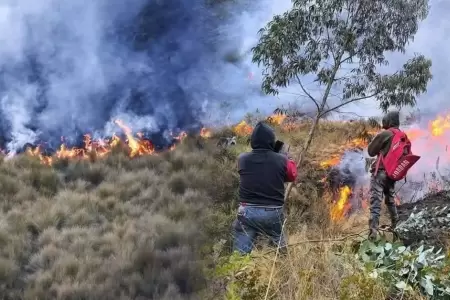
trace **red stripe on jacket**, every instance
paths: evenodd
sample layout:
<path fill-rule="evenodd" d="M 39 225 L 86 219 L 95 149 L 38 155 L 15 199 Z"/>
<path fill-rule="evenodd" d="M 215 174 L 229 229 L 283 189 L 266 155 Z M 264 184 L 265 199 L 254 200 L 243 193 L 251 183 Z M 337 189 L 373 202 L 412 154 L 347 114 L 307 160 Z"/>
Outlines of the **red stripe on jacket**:
<path fill-rule="evenodd" d="M 286 169 L 286 177 L 285 181 L 288 182 L 293 182 L 296 180 L 298 172 L 297 173 L 297 168 L 296 164 L 293 160 L 289 159 L 287 160 Z"/>

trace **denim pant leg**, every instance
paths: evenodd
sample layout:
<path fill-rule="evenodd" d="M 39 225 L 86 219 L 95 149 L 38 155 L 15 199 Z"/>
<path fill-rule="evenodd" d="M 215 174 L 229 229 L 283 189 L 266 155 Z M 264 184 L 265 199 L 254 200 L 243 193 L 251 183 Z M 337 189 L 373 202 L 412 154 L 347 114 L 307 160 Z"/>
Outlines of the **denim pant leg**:
<path fill-rule="evenodd" d="M 284 249 L 286 246 L 286 239 L 284 230 L 283 226 L 285 218 L 283 209 L 276 209 L 271 211 L 265 211 L 267 219 L 267 223 L 265 227 L 265 232 L 269 238 L 273 246 L 277 247 L 279 246 Z"/>
<path fill-rule="evenodd" d="M 286 240 L 283 228 L 283 225 L 285 216 L 282 208 L 268 208 L 245 206 L 239 206 L 238 216 L 233 225 L 234 233 L 234 250 L 244 254 L 249 253 L 252 251 L 255 239 L 260 234 L 267 236 L 272 244 L 277 248 L 279 244 L 283 250 L 286 246 Z"/>
<path fill-rule="evenodd" d="M 237 217 L 233 224 L 233 251 L 237 251 L 242 254 L 248 254 L 252 251 L 254 244 L 256 238 L 258 233 L 258 230 L 252 226 L 247 217 L 248 213 L 247 208 L 243 206 L 239 206 Z"/>

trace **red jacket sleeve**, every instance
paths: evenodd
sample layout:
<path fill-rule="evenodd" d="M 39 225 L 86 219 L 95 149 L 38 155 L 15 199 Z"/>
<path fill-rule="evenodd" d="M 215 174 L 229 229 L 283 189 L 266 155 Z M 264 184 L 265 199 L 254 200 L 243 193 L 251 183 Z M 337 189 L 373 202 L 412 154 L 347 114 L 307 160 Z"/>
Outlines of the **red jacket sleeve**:
<path fill-rule="evenodd" d="M 289 159 L 287 160 L 286 171 L 286 176 L 285 181 L 288 182 L 293 182 L 296 180 L 297 176 L 297 169 L 296 164 L 293 160 Z"/>

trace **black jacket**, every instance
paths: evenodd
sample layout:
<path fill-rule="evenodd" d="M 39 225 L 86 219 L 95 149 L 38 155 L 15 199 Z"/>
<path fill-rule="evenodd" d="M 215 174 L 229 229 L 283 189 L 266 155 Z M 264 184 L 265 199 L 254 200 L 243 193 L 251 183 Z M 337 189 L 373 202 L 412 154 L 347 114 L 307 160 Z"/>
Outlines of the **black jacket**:
<path fill-rule="evenodd" d="M 272 128 L 263 123 L 258 123 L 254 129 L 251 136 L 251 146 L 253 150 L 250 152 L 241 154 L 238 159 L 238 170 L 240 177 L 239 196 L 241 202 L 245 203 L 261 205 L 284 205 L 285 182 L 296 180 L 297 172 L 295 162 L 291 160 L 285 155 L 273 151 L 275 143 L 275 135 Z"/>

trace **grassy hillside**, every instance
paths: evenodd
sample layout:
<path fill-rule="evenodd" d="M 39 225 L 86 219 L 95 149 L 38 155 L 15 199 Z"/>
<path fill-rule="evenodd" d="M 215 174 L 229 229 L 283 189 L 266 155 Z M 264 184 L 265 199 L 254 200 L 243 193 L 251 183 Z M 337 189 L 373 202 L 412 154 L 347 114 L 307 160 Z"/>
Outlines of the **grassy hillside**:
<path fill-rule="evenodd" d="M 300 179 L 288 203 L 289 255 L 278 259 L 272 273 L 275 252 L 261 245 L 249 261 L 230 254 L 230 231 L 236 208 L 238 179 L 235 164 L 238 153 L 248 150 L 246 135 L 238 137 L 238 145 L 225 149 L 216 147 L 217 137 L 232 135 L 232 128 L 214 134 L 209 138 L 186 138 L 172 151 L 130 159 L 122 149 L 117 148 L 108 156 L 77 161 L 55 159 L 51 167 L 42 164 L 37 157 L 24 155 L 0 162 L 0 299 L 223 299 L 263 299 L 268 294 L 267 299 L 386 299 L 388 287 L 383 281 L 369 278 L 353 252 L 366 235 L 367 217 L 363 212 L 337 223 L 330 220 L 330 204 L 324 196 L 323 176 L 327 175 L 324 162 L 339 157 L 346 147 L 364 143 L 364 135 L 372 129 L 363 123 L 328 123 L 322 125 L 304 167 L 300 171 Z M 291 128 L 276 126 L 279 137 L 292 146 L 292 154 L 295 155 L 306 136 L 308 124 L 298 123 Z"/>

